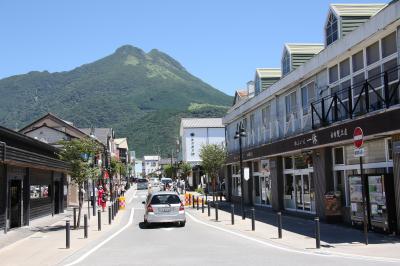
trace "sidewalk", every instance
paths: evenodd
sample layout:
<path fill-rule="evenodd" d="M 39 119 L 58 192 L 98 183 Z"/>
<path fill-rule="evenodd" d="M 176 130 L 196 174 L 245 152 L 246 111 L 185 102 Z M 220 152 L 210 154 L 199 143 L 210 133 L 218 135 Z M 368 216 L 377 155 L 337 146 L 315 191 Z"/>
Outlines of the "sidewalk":
<path fill-rule="evenodd" d="M 282 239 L 278 239 L 277 218 L 277 214 L 270 209 L 259 207 L 255 207 L 255 231 L 251 231 L 251 217 L 250 208 L 246 205 L 246 219 L 242 221 L 240 210 L 240 205 L 235 204 L 235 224 L 231 226 L 231 202 L 218 201 L 219 207 L 219 221 L 215 222 L 215 208 L 212 209 L 210 218 L 207 215 L 207 208 L 204 213 L 192 208 L 191 206 L 187 207 L 188 212 L 197 218 L 217 226 L 247 235 L 280 246 L 303 251 L 314 251 L 333 254 L 341 254 L 357 256 L 376 257 L 392 258 L 399 259 L 400 264 L 400 237 L 392 236 L 371 232 L 369 232 L 369 245 L 365 245 L 363 231 L 342 225 L 329 224 L 320 222 L 321 240 L 321 249 L 317 251 L 315 241 L 315 221 L 283 214 L 282 215 L 282 225 L 283 223 Z M 209 201 L 212 207 L 212 198 L 208 197 Z"/>
<path fill-rule="evenodd" d="M 1 265 L 27 265 L 27 261 L 31 265 L 56 265 L 64 259 L 80 249 L 92 243 L 118 226 L 122 219 L 123 211 L 120 211 L 115 217 L 110 227 L 108 223 L 108 210 L 101 213 L 101 223 L 102 231 L 98 231 L 98 221 L 97 212 L 94 218 L 91 212 L 88 221 L 88 238 L 84 239 L 83 220 L 83 215 L 88 213 L 87 205 L 82 208 L 81 228 L 73 231 L 73 217 L 72 208 L 68 208 L 65 213 L 32 221 L 31 226 L 10 231 L 6 234 L 0 236 L 0 255 Z M 70 249 L 66 249 L 66 233 L 65 228 L 66 220 L 70 220 L 71 224 L 70 239 Z M 135 189 L 131 189 L 125 193 L 127 200 L 132 197 Z M 92 212 L 92 207 L 89 211 Z"/>

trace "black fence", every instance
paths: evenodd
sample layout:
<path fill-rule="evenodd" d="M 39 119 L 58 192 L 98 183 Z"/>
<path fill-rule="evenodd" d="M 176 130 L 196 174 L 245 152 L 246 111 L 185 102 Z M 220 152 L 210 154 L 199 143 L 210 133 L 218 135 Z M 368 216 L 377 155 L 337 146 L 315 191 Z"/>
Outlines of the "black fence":
<path fill-rule="evenodd" d="M 399 104 L 399 66 L 395 67 L 352 85 L 344 88 L 339 88 L 339 86 L 331 88 L 331 95 L 322 98 L 311 103 L 311 112 L 312 128 L 315 129 L 321 127 L 323 127 L 335 122 L 353 118 L 374 111 L 389 108 L 394 105 Z"/>

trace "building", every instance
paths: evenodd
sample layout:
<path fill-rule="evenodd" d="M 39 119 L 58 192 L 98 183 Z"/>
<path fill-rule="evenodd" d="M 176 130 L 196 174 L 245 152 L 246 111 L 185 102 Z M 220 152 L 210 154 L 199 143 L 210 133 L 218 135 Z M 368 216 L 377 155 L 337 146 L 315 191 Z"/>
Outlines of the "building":
<path fill-rule="evenodd" d="M 221 118 L 182 118 L 180 126 L 180 138 L 182 161 L 191 164 L 193 167 L 192 175 L 188 177 L 188 183 L 190 187 L 195 188 L 200 184 L 204 184 L 206 181 L 200 179 L 204 174 L 200 166 L 201 166 L 200 150 L 203 145 L 214 144 L 225 146 L 225 129 Z"/>
<path fill-rule="evenodd" d="M 69 141 L 75 139 L 79 139 L 91 137 L 97 141 L 99 145 L 103 147 L 104 152 L 97 155 L 97 162 L 100 162 L 104 168 L 110 159 L 110 154 L 115 154 L 113 140 L 113 130 L 108 128 L 84 128 L 80 129 L 74 126 L 73 122 L 66 121 L 50 113 L 49 113 L 18 130 L 20 133 L 53 146 L 57 148 L 61 148 L 60 141 Z M 78 188 L 72 184 L 70 185 L 68 192 L 68 204 L 74 204 L 78 203 Z M 70 184 L 70 178 L 68 175 L 67 179 L 67 183 Z"/>
<path fill-rule="evenodd" d="M 59 149 L 43 142 L 6 128 L 0 126 L 0 227 L 6 233 L 8 229 L 29 225 L 30 221 L 40 217 L 62 213 L 67 205 L 67 196 L 69 189 L 67 177 L 69 166 L 66 162 L 59 160 L 58 155 Z"/>
<path fill-rule="evenodd" d="M 119 160 L 126 165 L 127 165 L 129 159 L 128 154 L 129 151 L 127 138 L 118 138 L 114 140 L 116 147 Z"/>
<path fill-rule="evenodd" d="M 155 175 L 159 176 L 161 174 L 160 165 L 160 156 L 144 156 L 143 163 L 143 170 L 144 176 L 150 176 Z"/>
<path fill-rule="evenodd" d="M 142 163 L 143 164 L 142 160 L 136 159 L 135 160 L 135 171 L 134 176 L 137 178 L 139 178 L 143 176 L 143 167 Z"/>
<path fill-rule="evenodd" d="M 223 119 L 226 129 L 228 160 L 226 171 L 228 177 L 227 188 L 228 198 L 232 201 L 239 201 L 242 196 L 247 204 L 259 205 L 298 215 L 318 216 L 322 219 L 336 219 L 348 224 L 362 224 L 362 188 L 366 188 L 368 219 L 370 228 L 400 233 L 400 112 L 399 83 L 400 3 L 394 0 L 389 4 L 331 4 L 329 8 L 324 28 L 325 47 L 318 46 L 303 63 L 294 64 L 293 57 L 282 61 L 283 77 L 255 96 L 232 107 Z M 244 128 L 247 137 L 242 137 L 243 161 L 250 171 L 250 181 L 244 181 L 242 194 L 239 160 L 239 140 L 235 138 L 239 126 Z M 353 133 L 357 127 L 362 128 L 364 137 L 363 178 L 361 182 L 360 160 L 355 153 L 353 142 Z M 294 55 L 293 46 L 284 45 L 283 54 Z M 336 195 L 330 198 L 329 193 Z"/>

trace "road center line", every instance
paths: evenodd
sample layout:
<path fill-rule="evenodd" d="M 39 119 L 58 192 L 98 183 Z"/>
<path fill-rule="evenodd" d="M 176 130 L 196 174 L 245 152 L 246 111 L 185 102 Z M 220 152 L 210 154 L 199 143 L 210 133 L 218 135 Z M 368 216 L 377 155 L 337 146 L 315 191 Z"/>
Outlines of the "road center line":
<path fill-rule="evenodd" d="M 186 215 L 192 219 L 193 221 L 206 226 L 228 233 L 260 244 L 266 246 L 285 251 L 295 253 L 307 255 L 321 256 L 328 257 L 328 256 L 353 259 L 372 261 L 389 262 L 399 264 L 400 260 L 395 258 L 375 257 L 364 256 L 360 255 L 354 255 L 343 253 L 335 253 L 325 252 L 327 253 L 308 252 L 284 247 L 270 243 L 248 236 L 223 228 L 204 222 L 196 218 L 187 212 L 186 211 Z"/>
<path fill-rule="evenodd" d="M 103 241 L 87 252 L 81 256 L 81 257 L 74 261 L 70 263 L 65 265 L 65 266 L 69 266 L 74 265 L 81 262 L 90 255 L 104 245 L 114 238 L 126 229 L 132 224 L 133 220 L 134 212 L 134 208 L 132 208 L 131 211 L 128 223 L 123 227 L 113 234 Z"/>

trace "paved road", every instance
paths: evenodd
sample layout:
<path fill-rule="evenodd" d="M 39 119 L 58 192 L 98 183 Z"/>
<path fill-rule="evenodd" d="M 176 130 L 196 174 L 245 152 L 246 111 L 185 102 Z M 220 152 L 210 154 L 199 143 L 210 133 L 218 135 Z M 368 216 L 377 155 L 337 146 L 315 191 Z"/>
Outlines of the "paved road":
<path fill-rule="evenodd" d="M 207 226 L 188 217 L 184 228 L 167 225 L 145 228 L 142 225 L 144 209 L 141 203 L 145 198 L 148 191 L 137 191 L 136 195 L 131 203 L 127 204 L 127 209 L 122 226 L 128 223 L 130 216 L 129 210 L 133 208 L 133 223 L 113 238 L 108 237 L 109 241 L 100 247 L 94 250 L 95 246 L 90 247 L 75 254 L 62 263 L 62 266 L 75 261 L 86 254 L 87 256 L 75 265 L 200 265 L 308 265 L 349 265 L 353 266 L 360 265 L 396 265 L 392 263 L 388 263 L 349 258 L 344 258 L 328 255 L 303 254 L 275 248 L 253 241 Z"/>

